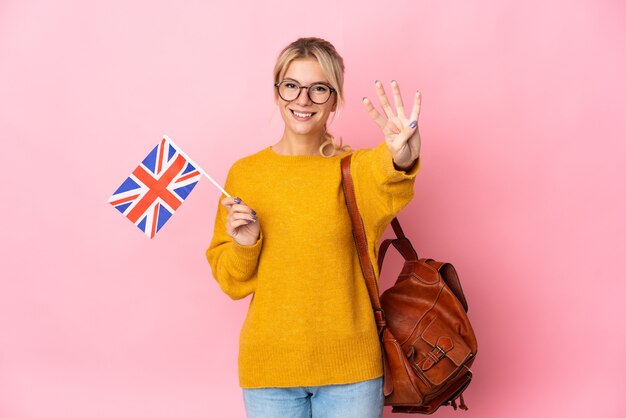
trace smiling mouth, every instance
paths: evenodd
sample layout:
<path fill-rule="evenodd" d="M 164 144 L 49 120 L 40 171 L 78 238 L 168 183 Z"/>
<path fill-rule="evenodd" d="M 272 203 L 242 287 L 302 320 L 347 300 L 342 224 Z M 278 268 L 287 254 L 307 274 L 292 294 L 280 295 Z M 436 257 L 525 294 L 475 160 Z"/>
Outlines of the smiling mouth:
<path fill-rule="evenodd" d="M 291 113 L 299 119 L 308 119 L 312 117 L 316 112 L 301 112 L 290 109 Z"/>

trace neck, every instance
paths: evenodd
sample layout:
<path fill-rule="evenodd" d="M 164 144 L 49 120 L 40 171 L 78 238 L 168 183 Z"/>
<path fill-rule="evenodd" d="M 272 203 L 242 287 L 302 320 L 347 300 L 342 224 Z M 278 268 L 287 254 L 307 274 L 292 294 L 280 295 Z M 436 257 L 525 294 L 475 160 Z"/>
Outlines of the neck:
<path fill-rule="evenodd" d="M 319 148 L 324 140 L 324 132 L 320 132 L 315 134 L 305 135 L 299 135 L 285 130 L 281 139 L 278 143 L 272 146 L 272 149 L 279 154 L 286 155 L 300 156 L 315 155 L 320 155 Z"/>

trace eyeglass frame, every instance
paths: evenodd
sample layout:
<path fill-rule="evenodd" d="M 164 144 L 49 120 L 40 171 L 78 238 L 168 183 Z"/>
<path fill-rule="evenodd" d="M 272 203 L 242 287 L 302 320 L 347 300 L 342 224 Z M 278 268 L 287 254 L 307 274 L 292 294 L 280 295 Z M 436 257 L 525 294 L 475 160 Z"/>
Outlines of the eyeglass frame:
<path fill-rule="evenodd" d="M 332 96 L 332 94 L 337 91 L 329 85 L 325 83 L 321 82 L 316 82 L 311 84 L 307 86 L 301 86 L 297 81 L 293 80 L 285 80 L 285 79 L 281 81 L 274 84 L 277 90 L 279 97 L 283 100 L 287 102 L 291 102 L 298 99 L 301 93 L 302 89 L 306 89 L 308 98 L 312 103 L 320 105 L 324 104 L 328 102 Z M 316 85 L 322 85 L 329 88 L 330 92 L 328 99 L 321 103 L 318 103 L 313 100 L 310 95 L 310 87 Z M 281 96 L 279 86 L 285 82 L 290 82 L 300 87 L 298 93 L 294 99 L 288 100 Z"/>

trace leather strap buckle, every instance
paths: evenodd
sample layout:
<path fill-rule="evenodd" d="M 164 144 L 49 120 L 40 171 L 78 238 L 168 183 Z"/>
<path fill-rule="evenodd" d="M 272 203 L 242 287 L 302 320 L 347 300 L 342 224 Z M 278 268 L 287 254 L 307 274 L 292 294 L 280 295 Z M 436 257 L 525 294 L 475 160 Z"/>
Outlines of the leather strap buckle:
<path fill-rule="evenodd" d="M 420 368 L 424 371 L 428 370 L 440 361 L 446 356 L 446 352 L 443 347 L 437 344 L 432 348 L 432 350 L 426 353 L 426 357 L 424 361 L 423 361 Z"/>
<path fill-rule="evenodd" d="M 438 345 L 436 345 L 433 349 L 433 351 L 439 361 L 440 360 L 446 355 L 446 351 L 441 347 Z M 434 351 L 437 350 L 437 352 Z"/>

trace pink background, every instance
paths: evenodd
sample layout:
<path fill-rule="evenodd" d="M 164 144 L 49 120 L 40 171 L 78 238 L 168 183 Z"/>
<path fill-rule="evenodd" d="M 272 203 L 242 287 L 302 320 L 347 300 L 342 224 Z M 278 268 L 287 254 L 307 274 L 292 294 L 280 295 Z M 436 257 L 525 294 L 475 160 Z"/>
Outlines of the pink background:
<path fill-rule="evenodd" d="M 626 162 L 626 26 L 624 1 L 410 1 L 366 3 L 358 0 L 301 2 L 225 2 L 119 1 L 98 2 L 1 0 L 0 5 L 0 164 L 3 182 L 0 309 L 0 418 L 67 417 L 244 417 L 236 367 L 238 334 L 249 300 L 234 302 L 220 291 L 203 256 L 211 237 L 218 191 L 205 179 L 153 241 L 148 239 L 106 203 L 109 196 L 165 132 L 221 183 L 232 161 L 276 142 L 281 131 L 280 115 L 273 105 L 271 72 L 278 50 L 298 36 L 315 35 L 330 39 L 345 57 L 347 105 L 331 129 L 355 147 L 372 147 L 382 139 L 361 107 L 360 97 L 373 94 L 373 80 L 398 80 L 407 98 L 418 88 L 422 91 L 423 166 L 416 184 L 416 197 L 400 217 L 421 255 L 452 261 L 460 273 L 479 343 L 474 381 L 465 394 L 469 412 L 441 410 L 440 417 L 626 417 L 626 338 L 623 261 L 626 250 L 626 196 L 622 171 Z M 386 288 L 400 265 L 394 253 L 383 275 Z"/>

